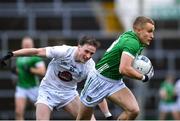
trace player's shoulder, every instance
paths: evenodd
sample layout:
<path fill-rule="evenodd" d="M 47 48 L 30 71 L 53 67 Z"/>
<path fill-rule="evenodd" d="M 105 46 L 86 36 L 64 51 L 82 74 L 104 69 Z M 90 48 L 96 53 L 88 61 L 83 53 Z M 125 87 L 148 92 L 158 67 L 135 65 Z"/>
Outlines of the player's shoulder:
<path fill-rule="evenodd" d="M 77 46 L 64 45 L 59 46 L 57 47 L 65 50 L 75 50 L 73 49 L 77 48 Z"/>
<path fill-rule="evenodd" d="M 85 63 L 85 67 L 87 72 L 93 69 L 95 69 L 95 63 L 93 59 L 92 58 L 90 59 Z"/>
<path fill-rule="evenodd" d="M 91 58 L 84 64 L 89 65 L 94 65 L 95 63 L 95 61 Z"/>
<path fill-rule="evenodd" d="M 55 51 L 56 53 L 56 51 L 59 52 L 57 51 L 65 52 L 69 50 L 73 50 L 76 46 L 63 45 L 60 45 L 56 46 L 51 46 L 47 47 L 47 50 Z"/>
<path fill-rule="evenodd" d="M 122 41 L 126 41 L 124 42 L 131 44 L 129 43 L 135 44 L 139 44 L 139 40 L 135 32 L 131 31 L 126 31 L 128 32 L 124 32 L 121 36 L 120 34 L 119 40 L 120 38 Z"/>
<path fill-rule="evenodd" d="M 64 45 L 51 46 L 51 48 L 58 49 L 68 49 L 73 47 L 68 45 L 62 44 Z"/>

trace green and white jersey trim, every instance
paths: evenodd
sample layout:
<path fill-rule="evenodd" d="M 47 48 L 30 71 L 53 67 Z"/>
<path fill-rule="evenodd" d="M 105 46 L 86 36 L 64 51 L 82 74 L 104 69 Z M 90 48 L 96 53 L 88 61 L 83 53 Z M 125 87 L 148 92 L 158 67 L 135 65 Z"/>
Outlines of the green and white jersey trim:
<path fill-rule="evenodd" d="M 126 54 L 133 58 L 134 59 L 135 58 L 131 53 L 124 51 L 121 53 Z"/>
<path fill-rule="evenodd" d="M 98 69 L 98 73 L 99 71 L 100 73 L 104 70 L 108 69 L 109 67 L 109 65 L 107 63 L 105 64 Z"/>

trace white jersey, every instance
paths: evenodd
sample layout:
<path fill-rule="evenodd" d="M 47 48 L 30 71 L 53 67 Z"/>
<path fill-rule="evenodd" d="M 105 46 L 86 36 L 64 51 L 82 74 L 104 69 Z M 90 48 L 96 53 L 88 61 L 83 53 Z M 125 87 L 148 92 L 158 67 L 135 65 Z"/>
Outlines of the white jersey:
<path fill-rule="evenodd" d="M 75 61 L 75 52 L 77 48 L 77 46 L 73 46 L 61 45 L 63 46 L 46 47 L 46 55 L 48 58 L 52 58 L 52 59 L 48 66 L 46 74 L 41 83 L 41 86 L 45 85 L 56 90 L 58 90 L 63 87 L 66 90 L 73 89 L 73 90 L 77 88 L 77 83 L 81 81 L 86 79 L 87 75 L 95 66 L 93 59 L 89 59 L 86 63 L 80 63 Z"/>

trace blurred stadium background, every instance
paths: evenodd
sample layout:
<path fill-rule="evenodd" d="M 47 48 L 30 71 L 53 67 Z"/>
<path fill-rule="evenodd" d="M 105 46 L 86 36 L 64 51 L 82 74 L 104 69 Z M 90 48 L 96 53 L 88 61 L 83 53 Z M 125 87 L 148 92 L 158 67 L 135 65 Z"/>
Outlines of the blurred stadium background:
<path fill-rule="evenodd" d="M 144 15 L 152 17 L 156 21 L 155 41 L 146 49 L 144 54 L 148 56 L 152 61 L 155 71 L 155 77 L 148 83 L 144 84 L 140 82 L 127 79 L 125 81 L 128 86 L 132 89 L 137 98 L 142 111 L 138 118 L 143 120 L 150 119 L 155 120 L 158 116 L 158 101 L 159 103 L 158 90 L 161 82 L 167 73 L 173 73 L 177 79 L 180 75 L 180 52 L 179 48 L 180 42 L 180 0 L 105 0 L 0 0 L 0 56 L 4 55 L 7 51 L 19 49 L 21 48 L 20 43 L 23 36 L 28 35 L 33 37 L 35 41 L 36 47 L 41 47 L 65 44 L 76 45 L 78 37 L 85 34 L 93 35 L 101 42 L 101 46 L 94 57 L 95 61 L 98 61 L 107 47 L 124 31 L 130 28 L 134 17 L 140 15 Z M 14 91 L 15 87 L 14 82 L 14 77 L 10 71 L 13 64 L 14 60 L 11 60 L 6 68 L 0 69 L 0 120 L 9 120 L 14 119 Z M 72 119 L 66 112 L 62 111 L 58 112 L 54 111 L 51 119 Z M 115 117 L 122 111 L 117 106 L 109 102 L 108 102 L 112 113 Z M 35 119 L 35 115 L 33 109 L 29 106 L 25 115 L 26 119 Z M 98 108 L 95 108 L 95 114 L 98 119 L 103 119 L 103 115 Z M 80 83 L 78 89 L 81 90 L 83 83 Z M 45 59 L 47 63 L 50 61 Z"/>

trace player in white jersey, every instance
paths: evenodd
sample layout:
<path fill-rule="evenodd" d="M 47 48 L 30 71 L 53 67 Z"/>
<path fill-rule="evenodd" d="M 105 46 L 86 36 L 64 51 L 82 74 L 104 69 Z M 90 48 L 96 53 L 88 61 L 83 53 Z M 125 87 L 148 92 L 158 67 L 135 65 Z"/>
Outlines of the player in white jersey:
<path fill-rule="evenodd" d="M 92 58 L 91 58 L 94 53 L 95 53 L 97 48 L 99 47 L 99 43 L 93 38 L 92 37 L 84 36 L 79 41 L 78 46 L 68 46 L 66 45 L 49 47 L 41 48 L 37 48 L 23 49 L 8 53 L 1 62 L 2 63 L 13 56 L 26 56 L 35 55 L 45 57 L 52 58 L 51 62 L 49 63 L 45 77 L 42 80 L 39 89 L 39 93 L 38 98 L 36 104 L 36 119 L 39 120 L 49 120 L 50 118 L 51 113 L 53 109 L 58 109 L 62 108 L 70 113 L 72 116 L 77 117 L 79 106 L 79 102 L 80 102 L 78 93 L 76 89 L 77 87 L 77 83 L 81 81 L 86 79 L 88 73 L 95 68 L 95 64 Z M 102 111 L 105 115 L 109 114 L 109 111 L 107 106 L 105 100 L 102 103 L 105 108 L 108 111 Z M 110 115 L 107 116 L 111 116 L 111 113 Z"/>

